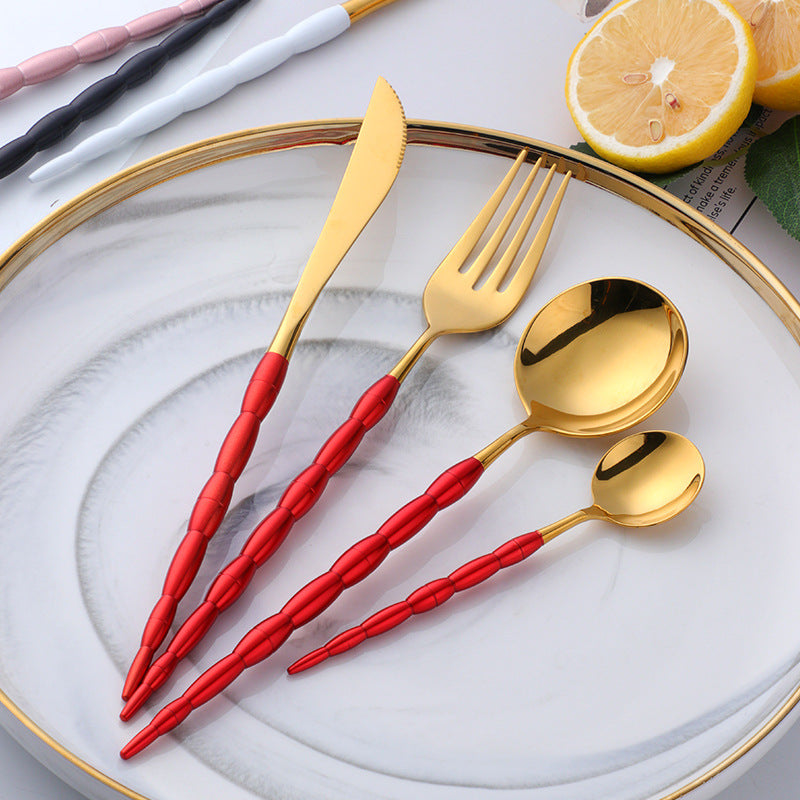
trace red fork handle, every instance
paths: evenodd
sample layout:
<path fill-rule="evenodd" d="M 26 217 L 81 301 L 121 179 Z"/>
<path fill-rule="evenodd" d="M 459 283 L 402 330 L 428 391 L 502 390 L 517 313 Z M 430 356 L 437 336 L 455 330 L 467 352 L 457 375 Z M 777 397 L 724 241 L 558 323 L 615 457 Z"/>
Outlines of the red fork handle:
<path fill-rule="evenodd" d="M 271 408 L 282 386 L 288 364 L 287 359 L 279 353 L 268 351 L 261 359 L 249 381 L 242 403 L 240 412 L 222 444 L 214 466 L 213 474 L 202 489 L 191 514 L 186 533 L 179 545 L 168 569 L 160 598 L 151 612 L 143 632 L 140 646 L 127 675 L 122 694 L 123 699 L 127 699 L 139 683 L 149 666 L 156 650 L 163 641 L 174 619 L 178 604 L 195 578 L 203 559 L 208 544 L 224 518 L 231 500 L 234 484 L 243 470 L 253 450 L 261 423 Z"/>
<path fill-rule="evenodd" d="M 471 588 L 488 579 L 500 570 L 518 563 L 538 550 L 544 542 L 538 530 L 515 538 L 503 544 L 492 552 L 477 558 L 460 567 L 448 576 L 430 582 L 417 589 L 404 600 L 389 606 L 373 614 L 362 623 L 347 630 L 331 639 L 328 643 L 300 658 L 287 669 L 290 674 L 295 674 L 315 666 L 329 658 L 343 653 L 357 646 L 368 639 L 387 632 L 405 621 L 413 615 L 427 612 L 441 605 L 458 592 Z"/>
<path fill-rule="evenodd" d="M 359 582 L 376 569 L 390 552 L 410 539 L 426 525 L 437 512 L 464 496 L 483 474 L 483 465 L 473 456 L 447 470 L 433 482 L 426 492 L 404 506 L 385 522 L 377 532 L 359 541 L 343 553 L 330 569 L 310 582 L 293 596 L 279 612 L 261 622 L 245 635 L 230 654 L 224 657 L 198 677 L 182 696 L 165 706 L 120 752 L 123 759 L 129 758 L 178 725 L 194 710 L 222 691 L 245 669 L 258 663 L 274 653 L 295 630 L 315 618 L 347 588 Z"/>
<path fill-rule="evenodd" d="M 295 523 L 313 507 L 322 494 L 329 480 L 351 457 L 367 432 L 386 414 L 395 398 L 401 383 L 393 375 L 386 375 L 365 391 L 353 408 L 348 419 L 329 438 L 317 454 L 312 464 L 297 476 L 286 489 L 274 510 L 261 521 L 248 539 L 239 555 L 220 572 L 211 585 L 204 600 L 186 620 L 170 642 L 165 652 L 151 664 L 149 657 L 144 670 L 137 673 L 137 686 L 126 684 L 130 692 L 125 698 L 127 702 L 120 715 L 123 720 L 130 719 L 155 690 L 166 681 L 180 661 L 199 643 L 221 612 L 233 604 L 242 594 L 258 568 L 265 563 L 285 539 Z"/>

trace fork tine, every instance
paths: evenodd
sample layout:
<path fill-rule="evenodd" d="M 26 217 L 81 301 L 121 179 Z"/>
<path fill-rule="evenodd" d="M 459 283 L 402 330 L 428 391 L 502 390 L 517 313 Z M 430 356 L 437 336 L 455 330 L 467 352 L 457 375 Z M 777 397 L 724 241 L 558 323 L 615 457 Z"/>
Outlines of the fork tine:
<path fill-rule="evenodd" d="M 541 259 L 569 181 L 572 176 L 572 172 L 568 170 L 565 174 L 553 200 L 536 234 L 532 243 L 515 274 L 504 291 L 513 296 L 522 297 L 531 281 Z"/>
<path fill-rule="evenodd" d="M 528 153 L 527 149 L 522 149 L 509 170 L 487 202 L 442 262 L 441 266 L 451 266 L 457 269 L 461 267 L 467 259 L 479 240 L 506 194 L 517 173 L 524 162 Z"/>
<path fill-rule="evenodd" d="M 473 287 L 483 273 L 505 237 L 524 200 L 543 161 L 541 156 L 535 163 L 513 201 L 487 243 L 476 257 L 468 269 L 464 270 L 463 274 L 473 280 Z"/>
<path fill-rule="evenodd" d="M 551 182 L 555 169 L 555 164 L 548 171 L 542 184 L 510 243 L 493 270 L 487 278 L 483 286 L 488 291 L 496 291 L 508 273 L 513 262 L 516 257 L 540 207 Z M 531 182 L 527 181 L 520 191 L 520 195 L 529 188 Z"/>

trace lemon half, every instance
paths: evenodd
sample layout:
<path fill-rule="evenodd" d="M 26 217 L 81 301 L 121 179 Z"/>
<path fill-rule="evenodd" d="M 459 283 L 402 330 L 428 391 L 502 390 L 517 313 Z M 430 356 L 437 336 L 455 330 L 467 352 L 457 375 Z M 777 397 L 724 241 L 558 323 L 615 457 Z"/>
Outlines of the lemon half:
<path fill-rule="evenodd" d="M 758 103 L 774 109 L 800 111 L 800 0 L 730 0 L 735 8 L 751 26 L 758 56 L 758 66 L 754 99 Z"/>
<path fill-rule="evenodd" d="M 751 105 L 758 61 L 750 25 L 724 0 L 624 0 L 605 13 L 584 36 L 572 54 L 567 68 L 566 91 L 567 106 L 579 131 L 596 152 L 613 163 L 637 172 L 669 172 L 705 159 L 721 147 L 743 122 Z"/>

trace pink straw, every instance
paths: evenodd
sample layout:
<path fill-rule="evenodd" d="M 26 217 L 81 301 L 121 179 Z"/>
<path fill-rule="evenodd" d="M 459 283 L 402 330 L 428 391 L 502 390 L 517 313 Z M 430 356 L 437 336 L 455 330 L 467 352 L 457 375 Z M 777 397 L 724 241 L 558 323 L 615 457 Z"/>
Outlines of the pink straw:
<path fill-rule="evenodd" d="M 27 59 L 16 66 L 0 69 L 0 99 L 6 98 L 25 86 L 40 83 L 67 72 L 78 64 L 98 61 L 111 56 L 129 43 L 150 37 L 186 19 L 197 16 L 216 4 L 220 0 L 185 0 L 178 5 L 151 12 L 132 21 L 125 25 L 98 30 L 83 37 L 73 44 L 52 49 Z"/>

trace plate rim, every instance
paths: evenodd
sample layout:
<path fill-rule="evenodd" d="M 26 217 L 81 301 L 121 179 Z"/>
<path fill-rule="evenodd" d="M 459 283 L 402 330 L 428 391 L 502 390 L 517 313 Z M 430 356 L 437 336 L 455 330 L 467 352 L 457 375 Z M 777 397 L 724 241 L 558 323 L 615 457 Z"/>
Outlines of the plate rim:
<path fill-rule="evenodd" d="M 407 144 L 466 150 L 513 159 L 525 147 L 531 162 L 542 156 L 544 165 L 562 173 L 571 170 L 573 177 L 628 200 L 652 212 L 707 248 L 744 280 L 765 301 L 800 346 L 800 304 L 776 275 L 751 251 L 716 223 L 673 195 L 641 177 L 578 151 L 516 134 L 479 127 L 426 120 L 407 120 Z M 268 152 L 324 145 L 348 145 L 356 139 L 362 118 L 313 120 L 256 127 L 199 140 L 155 156 L 123 170 L 89 188 L 46 216 L 0 255 L 0 291 L 6 288 L 16 275 L 64 235 L 105 210 L 160 183 L 218 163 Z M 671 792 L 651 800 L 678 800 L 729 769 L 763 742 L 800 704 L 800 683 L 767 720 L 732 752 L 712 763 L 706 771 Z M 131 800 L 152 800 L 100 771 L 65 747 L 36 723 L 0 688 L 0 703 L 25 730 L 91 780 L 95 780 Z"/>

